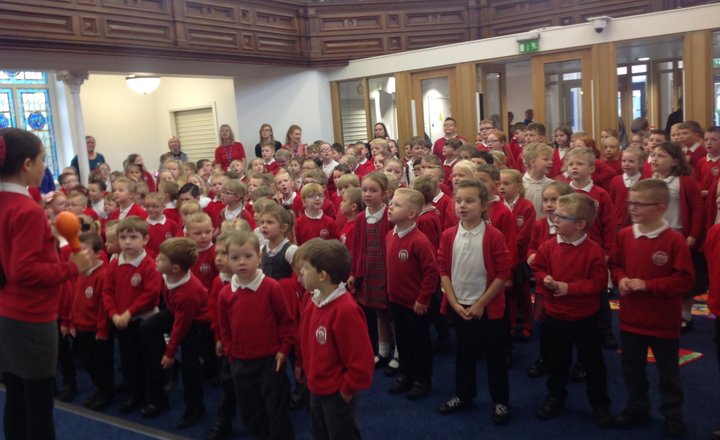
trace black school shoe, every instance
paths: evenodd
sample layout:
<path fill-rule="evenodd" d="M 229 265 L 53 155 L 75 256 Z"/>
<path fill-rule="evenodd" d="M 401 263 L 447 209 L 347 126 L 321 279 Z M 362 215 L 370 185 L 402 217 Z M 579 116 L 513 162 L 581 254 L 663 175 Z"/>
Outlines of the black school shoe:
<path fill-rule="evenodd" d="M 388 363 L 386 367 L 383 370 L 385 376 L 392 377 L 396 375 L 399 371 L 399 366 L 400 366 L 398 358 L 392 358 Z"/>
<path fill-rule="evenodd" d="M 665 420 L 665 429 L 668 435 L 672 437 L 681 438 L 679 437 L 684 437 L 685 431 L 685 426 L 683 420 L 671 420 Z"/>
<path fill-rule="evenodd" d="M 561 414 L 564 408 L 564 402 L 558 398 L 551 396 L 547 396 L 542 405 L 535 413 L 536 417 L 542 420 L 548 420 L 556 417 Z"/>
<path fill-rule="evenodd" d="M 195 424 L 199 421 L 206 416 L 206 410 L 204 406 L 193 408 L 187 408 L 180 420 L 177 422 L 176 427 L 179 429 L 185 429 Z"/>
<path fill-rule="evenodd" d="M 160 401 L 147 403 L 141 410 L 142 417 L 147 418 L 152 418 L 157 416 L 161 414 L 167 410 L 168 404 L 167 400 L 158 400 Z"/>
<path fill-rule="evenodd" d="M 573 368 L 570 373 L 570 380 L 574 382 L 581 382 L 586 381 L 587 373 L 583 365 L 579 361 Z"/>
<path fill-rule="evenodd" d="M 404 374 L 399 374 L 394 381 L 387 390 L 391 394 L 401 394 L 411 389 L 412 385 L 412 382 L 408 376 Z"/>
<path fill-rule="evenodd" d="M 459 411 L 467 409 L 472 406 L 472 400 L 465 400 L 456 396 L 451 398 L 440 406 L 438 410 L 440 414 L 447 415 L 455 413 Z"/>
<path fill-rule="evenodd" d="M 57 397 L 59 401 L 66 402 L 70 402 L 76 398 L 77 394 L 77 387 L 73 384 L 65 384 L 60 390 Z"/>
<path fill-rule="evenodd" d="M 205 435 L 204 440 L 221 440 L 228 437 L 232 434 L 232 423 L 231 419 L 227 419 L 223 417 L 216 417 L 216 418 L 208 433 Z"/>
<path fill-rule="evenodd" d="M 427 396 L 430 392 L 432 387 L 430 382 L 423 382 L 416 381 L 412 385 L 406 396 L 408 400 L 415 401 L 420 400 Z"/>
<path fill-rule="evenodd" d="M 527 373 L 530 378 L 536 378 L 541 376 L 545 374 L 547 370 L 547 366 L 542 358 L 538 358 L 529 368 Z"/>
<path fill-rule="evenodd" d="M 142 407 L 144 403 L 144 399 L 137 397 L 130 397 L 121 404 L 118 411 L 122 414 L 127 414 L 133 411 Z"/>
<path fill-rule="evenodd" d="M 639 410 L 630 408 L 626 408 L 617 418 L 616 416 L 614 426 L 621 428 L 628 428 L 640 424 L 648 422 L 650 418 L 648 411 Z"/>
<path fill-rule="evenodd" d="M 98 391 L 94 400 L 85 406 L 94 411 L 102 411 L 110 405 L 112 401 L 112 394 L 104 392 Z"/>
<path fill-rule="evenodd" d="M 505 425 L 509 421 L 510 415 L 510 411 L 508 406 L 503 404 L 495 404 L 494 410 L 492 416 L 492 421 L 497 425 Z"/>

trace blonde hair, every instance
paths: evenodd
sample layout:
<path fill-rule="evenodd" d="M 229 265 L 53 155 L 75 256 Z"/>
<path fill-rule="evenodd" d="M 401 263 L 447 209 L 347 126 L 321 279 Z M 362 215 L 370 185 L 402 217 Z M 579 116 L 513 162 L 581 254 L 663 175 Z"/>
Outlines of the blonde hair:
<path fill-rule="evenodd" d="M 512 181 L 518 185 L 520 197 L 525 195 L 525 189 L 523 183 L 523 175 L 518 170 L 512 169 L 504 169 L 500 171 L 501 179 L 503 175 L 508 175 Z"/>
<path fill-rule="evenodd" d="M 185 271 L 189 270 L 194 265 L 198 258 L 198 251 L 196 243 L 188 238 L 174 237 L 165 240 L 159 247 L 159 253 L 165 256 L 170 260 L 171 264 L 177 264 Z"/>
<path fill-rule="evenodd" d="M 346 174 L 337 178 L 336 187 L 339 188 L 348 186 L 356 188 L 360 186 L 360 180 L 357 175 L 353 174 Z"/>
<path fill-rule="evenodd" d="M 324 191 L 321 185 L 316 183 L 308 183 L 303 186 L 301 190 L 301 198 L 304 199 L 308 197 L 310 195 L 315 193 L 319 193 L 324 195 Z"/>
<path fill-rule="evenodd" d="M 452 171 L 459 170 L 465 171 L 468 175 L 472 176 L 475 172 L 476 164 L 468 160 L 460 160 L 452 167 Z"/>
<path fill-rule="evenodd" d="M 235 231 L 242 231 L 249 232 L 251 229 L 249 223 L 245 220 L 241 218 L 237 218 L 232 220 L 224 220 L 221 224 L 220 230 L 222 234 L 223 233 Z"/>
<path fill-rule="evenodd" d="M 419 191 L 415 189 L 407 188 L 400 188 L 395 191 L 394 197 L 399 197 L 403 198 L 412 205 L 412 207 L 416 212 L 418 216 L 422 211 L 425 204 L 425 198 L 423 194 Z"/>
<path fill-rule="evenodd" d="M 572 157 L 576 157 L 582 160 L 587 161 L 590 166 L 594 166 L 596 161 L 596 157 L 593 149 L 586 147 L 577 147 L 568 151 L 565 156 L 564 160 L 567 162 Z"/>
<path fill-rule="evenodd" d="M 557 206 L 562 206 L 567 209 L 570 216 L 574 217 L 578 220 L 584 220 L 586 223 L 584 231 L 588 231 L 596 217 L 597 213 L 596 201 L 592 198 L 584 194 L 576 193 L 560 196 L 557 201 Z"/>
<path fill-rule="evenodd" d="M 187 227 L 191 224 L 199 224 L 208 223 L 212 224 L 212 220 L 209 215 L 203 212 L 196 212 L 190 216 L 187 222 Z"/>
<path fill-rule="evenodd" d="M 238 179 L 229 179 L 224 182 L 222 189 L 224 191 L 228 191 L 236 194 L 240 198 L 245 199 L 247 192 L 247 187 Z"/>
<path fill-rule="evenodd" d="M 193 200 L 189 200 L 181 204 L 179 211 L 182 216 L 191 215 L 191 214 L 200 213 L 201 209 L 200 205 L 197 201 Z"/>
<path fill-rule="evenodd" d="M 523 158 L 526 164 L 529 166 L 531 162 L 535 160 L 541 156 L 553 156 L 553 148 L 545 143 L 534 142 L 526 146 L 523 150 Z"/>

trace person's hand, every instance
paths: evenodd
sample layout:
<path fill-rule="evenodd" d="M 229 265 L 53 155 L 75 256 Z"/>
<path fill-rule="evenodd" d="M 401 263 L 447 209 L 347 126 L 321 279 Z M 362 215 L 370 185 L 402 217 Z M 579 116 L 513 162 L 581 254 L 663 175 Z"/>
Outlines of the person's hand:
<path fill-rule="evenodd" d="M 467 309 L 458 303 L 456 302 L 450 306 L 453 308 L 453 309 L 462 319 L 466 320 L 470 320 L 473 318 L 469 316 Z"/>
<path fill-rule="evenodd" d="M 628 286 L 631 291 L 646 291 L 647 287 L 645 281 L 641 279 L 636 278 L 634 279 L 629 279 L 627 283 Z"/>
<path fill-rule="evenodd" d="M 620 280 L 618 284 L 618 288 L 620 292 L 621 296 L 625 296 L 631 293 L 633 291 L 632 290 L 629 284 L 630 279 L 626 277 Z"/>
<path fill-rule="evenodd" d="M 300 384 L 304 384 L 306 379 L 304 374 L 304 370 L 300 366 L 296 366 L 294 370 L 294 373 L 296 381 Z"/>
<path fill-rule="evenodd" d="M 545 287 L 549 290 L 555 291 L 557 288 L 557 283 L 553 278 L 552 276 L 548 275 L 543 279 L 543 283 Z"/>
<path fill-rule="evenodd" d="M 69 330 L 67 326 L 61 325 L 60 328 L 60 333 L 62 337 L 68 336 L 67 335 Z"/>
<path fill-rule="evenodd" d="M 285 363 L 286 357 L 283 353 L 279 352 L 278 352 L 275 357 L 276 361 L 276 373 L 280 372 L 282 369 Z"/>
<path fill-rule="evenodd" d="M 687 246 L 692 249 L 693 248 L 695 247 L 696 243 L 697 242 L 695 238 L 691 236 L 688 236 L 686 239 Z"/>
<path fill-rule="evenodd" d="M 215 352 L 216 356 L 221 357 L 224 355 L 224 350 L 223 345 L 221 341 L 217 341 L 215 344 Z"/>
<path fill-rule="evenodd" d="M 485 308 L 480 302 L 481 301 L 476 301 L 471 307 L 467 309 L 467 313 L 471 320 L 472 319 L 480 319 L 483 317 Z"/>
<path fill-rule="evenodd" d="M 555 294 L 553 296 L 557 297 L 564 296 L 568 294 L 568 284 L 564 282 L 555 282 L 555 286 L 556 286 L 555 290 Z"/>
<path fill-rule="evenodd" d="M 83 250 L 76 253 L 72 253 L 70 257 L 70 261 L 74 263 L 77 268 L 79 273 L 84 273 L 92 267 L 92 263 L 90 254 L 88 250 Z"/>
<path fill-rule="evenodd" d="M 527 261 L 528 265 L 532 265 L 536 256 L 536 254 L 534 253 L 530 255 L 529 255 L 527 259 Z"/>
<path fill-rule="evenodd" d="M 95 340 L 98 341 L 106 341 L 108 340 L 108 336 L 97 334 L 96 333 Z"/>
<path fill-rule="evenodd" d="M 340 395 L 343 400 L 345 403 L 349 403 L 352 399 L 353 395 L 351 394 L 346 394 L 341 391 L 340 390 Z"/>
<path fill-rule="evenodd" d="M 354 290 L 355 288 L 355 282 L 356 278 L 354 276 L 350 276 L 347 281 L 347 283 L 346 283 L 349 290 Z"/>
<path fill-rule="evenodd" d="M 420 304 L 420 303 L 416 301 L 413 308 L 414 313 L 419 316 L 422 316 L 426 314 L 428 310 L 428 306 L 426 305 Z"/>
<path fill-rule="evenodd" d="M 119 314 L 114 314 L 111 319 L 114 325 L 119 329 L 121 329 L 120 324 L 121 321 L 120 316 Z"/>
<path fill-rule="evenodd" d="M 175 361 L 174 357 L 170 357 L 163 355 L 161 362 L 161 366 L 165 369 L 169 369 L 170 368 L 174 365 Z"/>
<path fill-rule="evenodd" d="M 77 331 L 75 327 L 71 327 L 70 326 L 69 333 L 72 337 L 76 337 Z"/>

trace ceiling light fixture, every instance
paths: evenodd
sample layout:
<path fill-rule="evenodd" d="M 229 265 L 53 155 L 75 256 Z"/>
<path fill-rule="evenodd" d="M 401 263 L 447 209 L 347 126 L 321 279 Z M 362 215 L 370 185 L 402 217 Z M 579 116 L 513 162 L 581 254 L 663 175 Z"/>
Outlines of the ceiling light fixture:
<path fill-rule="evenodd" d="M 135 92 L 141 94 L 148 94 L 153 92 L 159 87 L 160 83 L 160 77 L 151 75 L 131 75 L 126 77 L 126 82 L 129 88 Z"/>
<path fill-rule="evenodd" d="M 641 57 L 637 58 L 637 61 L 649 61 L 650 59 L 650 57 Z"/>

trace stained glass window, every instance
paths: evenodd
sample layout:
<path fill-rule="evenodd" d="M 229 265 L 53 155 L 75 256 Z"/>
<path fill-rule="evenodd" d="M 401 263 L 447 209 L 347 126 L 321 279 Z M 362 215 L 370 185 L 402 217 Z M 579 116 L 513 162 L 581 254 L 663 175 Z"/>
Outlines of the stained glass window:
<path fill-rule="evenodd" d="M 43 72 L 0 70 L 0 85 L 5 85 L 0 90 L 0 128 L 11 127 L 18 127 L 32 132 L 41 139 L 46 148 L 46 165 L 54 175 L 58 175 L 57 155 L 51 107 L 51 93 L 47 85 L 47 74 Z"/>

